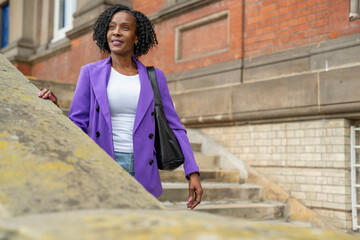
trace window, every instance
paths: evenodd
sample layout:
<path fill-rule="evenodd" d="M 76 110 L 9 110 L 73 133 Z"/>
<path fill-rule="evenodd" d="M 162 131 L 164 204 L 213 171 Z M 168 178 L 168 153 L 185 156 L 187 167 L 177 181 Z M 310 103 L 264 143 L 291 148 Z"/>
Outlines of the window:
<path fill-rule="evenodd" d="M 7 4 L 1 7 L 1 48 L 3 48 L 7 46 L 8 45 L 9 37 L 9 3 L 7 3 Z"/>
<path fill-rule="evenodd" d="M 54 5 L 54 35 L 52 41 L 53 42 L 55 42 L 64 38 L 65 38 L 65 33 L 73 28 L 73 13 L 75 12 L 76 8 L 76 0 L 55 0 Z"/>
<path fill-rule="evenodd" d="M 360 17 L 360 0 L 350 0 L 350 15 L 349 13 L 350 20 L 359 19 Z"/>

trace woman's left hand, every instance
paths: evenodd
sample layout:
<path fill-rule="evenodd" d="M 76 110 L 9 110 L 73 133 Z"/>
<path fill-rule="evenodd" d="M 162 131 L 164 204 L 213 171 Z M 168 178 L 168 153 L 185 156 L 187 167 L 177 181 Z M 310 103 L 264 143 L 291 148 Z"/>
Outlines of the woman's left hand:
<path fill-rule="evenodd" d="M 189 196 L 188 200 L 187 207 L 193 209 L 201 202 L 202 194 L 203 196 L 203 191 L 200 180 L 199 175 L 200 174 L 196 172 L 191 174 L 190 173 L 189 188 Z"/>

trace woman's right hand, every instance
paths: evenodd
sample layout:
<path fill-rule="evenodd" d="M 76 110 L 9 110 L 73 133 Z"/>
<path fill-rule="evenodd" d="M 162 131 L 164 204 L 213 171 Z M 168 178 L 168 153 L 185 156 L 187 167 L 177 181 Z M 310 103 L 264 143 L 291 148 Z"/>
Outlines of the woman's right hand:
<path fill-rule="evenodd" d="M 44 88 L 40 88 L 40 92 L 38 93 L 38 97 L 45 99 L 49 99 L 60 108 L 60 107 L 57 101 L 57 98 L 51 90 L 45 88 L 44 90 Z"/>

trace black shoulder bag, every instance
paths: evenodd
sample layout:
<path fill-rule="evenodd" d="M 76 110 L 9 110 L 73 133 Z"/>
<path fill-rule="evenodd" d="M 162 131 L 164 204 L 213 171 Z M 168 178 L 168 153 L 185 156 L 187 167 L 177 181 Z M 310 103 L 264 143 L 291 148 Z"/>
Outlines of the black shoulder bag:
<path fill-rule="evenodd" d="M 148 74 L 153 90 L 154 94 L 155 108 L 155 146 L 156 154 L 158 169 L 171 171 L 175 169 L 184 163 L 184 157 L 178 142 L 172 130 L 169 126 L 165 115 L 159 90 L 157 81 L 156 74 L 154 67 L 147 67 Z"/>

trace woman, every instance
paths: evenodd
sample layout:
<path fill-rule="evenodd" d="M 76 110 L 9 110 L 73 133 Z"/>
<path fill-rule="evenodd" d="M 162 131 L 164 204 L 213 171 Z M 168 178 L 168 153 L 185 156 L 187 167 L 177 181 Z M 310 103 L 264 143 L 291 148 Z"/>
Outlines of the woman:
<path fill-rule="evenodd" d="M 93 37 L 102 52 L 110 53 L 109 57 L 103 60 L 83 66 L 80 73 L 75 93 L 69 113 L 69 118 L 86 133 L 116 161 L 151 193 L 156 197 L 161 195 L 162 189 L 154 149 L 154 140 L 155 124 L 153 91 L 147 73 L 146 67 L 137 59 L 144 55 L 154 46 L 158 44 L 155 32 L 149 19 L 143 14 L 121 5 L 114 5 L 103 12 L 95 22 Z M 166 117 L 181 147 L 185 159 L 184 164 L 185 175 L 189 182 L 189 195 L 187 207 L 193 209 L 200 203 L 203 192 L 199 177 L 199 169 L 195 161 L 186 132 L 179 119 L 172 102 L 164 73 L 156 68 L 157 79 Z M 41 89 L 39 97 L 48 98 L 58 105 L 56 96 L 46 89 Z"/>

